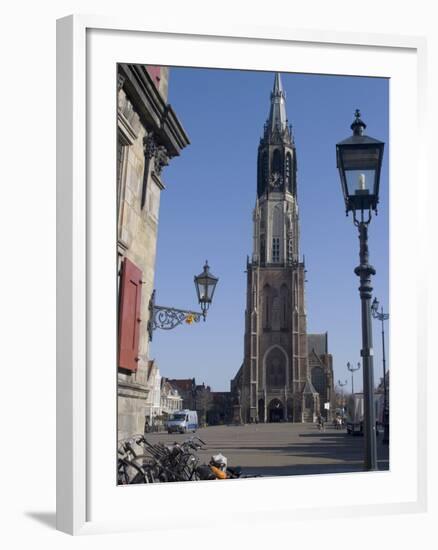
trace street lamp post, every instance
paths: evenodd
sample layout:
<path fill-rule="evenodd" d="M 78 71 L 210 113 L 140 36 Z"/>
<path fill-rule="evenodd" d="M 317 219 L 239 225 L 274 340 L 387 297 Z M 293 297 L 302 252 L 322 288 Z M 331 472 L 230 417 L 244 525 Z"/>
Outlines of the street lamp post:
<path fill-rule="evenodd" d="M 208 309 L 211 304 L 216 286 L 219 279 L 212 274 L 209 270 L 208 260 L 206 261 L 202 273 L 194 277 L 195 284 L 198 300 L 201 307 L 201 312 L 196 312 L 188 310 L 177 309 L 172 307 L 160 306 L 155 303 L 155 289 L 152 293 L 149 304 L 149 315 L 148 328 L 149 340 L 152 340 L 153 331 L 158 328 L 166 330 L 170 330 L 183 323 L 191 324 L 194 322 L 199 322 L 201 318 L 206 319 Z"/>
<path fill-rule="evenodd" d="M 347 362 L 347 368 L 351 373 L 351 378 L 352 396 L 354 393 L 354 383 L 353 376 L 355 371 L 359 370 L 361 366 L 360 363 L 361 362 L 358 362 L 356 367 L 354 367 L 349 363 L 351 362 Z"/>
<path fill-rule="evenodd" d="M 340 382 L 342 381 L 338 380 L 338 384 L 341 388 L 341 401 L 343 412 L 344 414 L 344 404 L 345 406 L 344 399 L 344 389 L 343 391 L 344 386 L 348 383 L 346 379 L 345 382 Z"/>
<path fill-rule="evenodd" d="M 349 211 L 353 211 L 353 220 L 359 232 L 360 252 L 360 265 L 353 270 L 360 279 L 360 285 L 359 289 L 361 301 L 362 330 L 363 390 L 364 397 L 365 443 L 365 449 L 364 470 L 377 470 L 376 428 L 375 423 L 372 333 L 370 303 L 372 296 L 371 276 L 376 274 L 374 267 L 369 264 L 368 237 L 368 226 L 371 220 L 371 213 L 373 209 L 377 214 L 377 205 L 379 201 L 379 194 L 380 176 L 384 147 L 384 143 L 368 136 L 364 135 L 365 123 L 361 120 L 359 110 L 355 111 L 355 119 L 351 126 L 353 132 L 352 136 L 336 144 L 337 161 L 347 216 Z"/>
<path fill-rule="evenodd" d="M 379 313 L 379 301 L 375 297 L 371 307 L 373 317 L 381 321 L 382 347 L 383 376 L 384 397 L 383 418 L 384 428 L 384 432 L 383 443 L 389 443 L 389 403 L 387 393 L 386 364 L 385 351 L 385 344 L 384 321 L 389 320 L 389 314 L 384 312 L 382 306 Z"/>

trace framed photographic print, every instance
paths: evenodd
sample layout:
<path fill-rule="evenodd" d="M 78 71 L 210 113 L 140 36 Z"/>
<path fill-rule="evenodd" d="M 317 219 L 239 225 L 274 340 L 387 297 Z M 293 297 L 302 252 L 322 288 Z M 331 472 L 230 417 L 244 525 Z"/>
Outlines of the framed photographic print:
<path fill-rule="evenodd" d="M 426 297 L 420 269 L 424 228 L 421 216 L 424 43 L 416 38 L 259 29 L 157 29 L 98 18 L 74 16 L 58 21 L 58 529 L 71 533 L 213 525 L 216 521 L 202 502 L 214 502 L 226 520 L 252 521 L 414 511 L 425 507 L 424 434 L 420 420 L 425 408 L 425 362 L 421 347 L 422 323 L 416 312 Z M 419 445 L 406 445 L 406 432 Z"/>

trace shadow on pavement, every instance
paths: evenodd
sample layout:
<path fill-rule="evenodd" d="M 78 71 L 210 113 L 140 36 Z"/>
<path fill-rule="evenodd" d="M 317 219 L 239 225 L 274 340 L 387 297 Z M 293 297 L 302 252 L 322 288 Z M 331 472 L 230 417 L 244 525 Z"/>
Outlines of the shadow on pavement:
<path fill-rule="evenodd" d="M 300 434 L 301 441 L 276 445 L 243 445 L 238 448 L 232 444 L 219 444 L 217 450 L 226 454 L 231 462 L 238 460 L 245 473 L 266 476 L 293 475 L 352 472 L 363 472 L 364 439 L 342 433 L 319 433 L 314 434 Z M 389 470 L 389 448 L 377 440 L 378 470 Z M 245 458 L 252 454 L 263 455 L 266 461 L 265 465 L 256 467 L 245 464 Z M 284 456 L 292 464 L 285 466 L 279 466 L 269 465 L 269 455 L 279 457 Z M 295 458 L 297 464 L 293 464 Z"/>
<path fill-rule="evenodd" d="M 265 477 L 283 476 L 304 475 L 316 475 L 331 474 L 346 473 L 363 472 L 363 465 L 361 461 L 360 463 L 348 464 L 304 464 L 270 467 L 271 466 L 255 467 L 247 467 L 243 469 L 245 474 L 250 475 L 259 475 Z M 378 461 L 378 468 L 383 471 L 389 469 L 387 461 Z"/>

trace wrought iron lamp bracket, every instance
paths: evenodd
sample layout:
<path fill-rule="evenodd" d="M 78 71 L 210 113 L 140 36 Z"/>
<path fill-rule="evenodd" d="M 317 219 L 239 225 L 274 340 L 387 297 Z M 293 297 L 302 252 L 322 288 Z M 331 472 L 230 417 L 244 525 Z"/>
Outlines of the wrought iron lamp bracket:
<path fill-rule="evenodd" d="M 383 313 L 377 312 L 379 311 L 372 310 L 372 316 L 380 321 L 385 321 L 389 319 L 389 314 Z"/>
<path fill-rule="evenodd" d="M 347 369 L 352 373 L 353 373 L 360 369 L 361 366 L 360 363 L 357 363 L 357 366 L 355 367 L 349 363 L 347 363 Z"/>
<path fill-rule="evenodd" d="M 155 291 L 154 289 L 149 304 L 149 316 L 148 327 L 149 341 L 152 341 L 153 331 L 157 329 L 170 330 L 185 322 L 189 324 L 194 322 L 198 323 L 203 318 L 205 322 L 206 312 L 197 312 L 169 307 L 156 305 L 155 302 Z"/>

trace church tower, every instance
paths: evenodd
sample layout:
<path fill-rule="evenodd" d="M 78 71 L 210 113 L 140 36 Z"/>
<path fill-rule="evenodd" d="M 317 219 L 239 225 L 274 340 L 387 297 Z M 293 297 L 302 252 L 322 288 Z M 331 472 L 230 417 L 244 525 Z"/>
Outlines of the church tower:
<path fill-rule="evenodd" d="M 241 390 L 241 408 L 244 422 L 313 421 L 315 413 L 319 408 L 319 396 L 313 386 L 309 375 L 305 299 L 305 265 L 299 254 L 299 215 L 297 191 L 297 158 L 292 128 L 288 122 L 286 111 L 286 96 L 282 86 L 280 74 L 276 73 L 269 114 L 259 146 L 257 162 L 257 196 L 253 216 L 253 253 L 247 264 L 247 303 L 245 318 L 244 362 L 234 382 Z"/>

